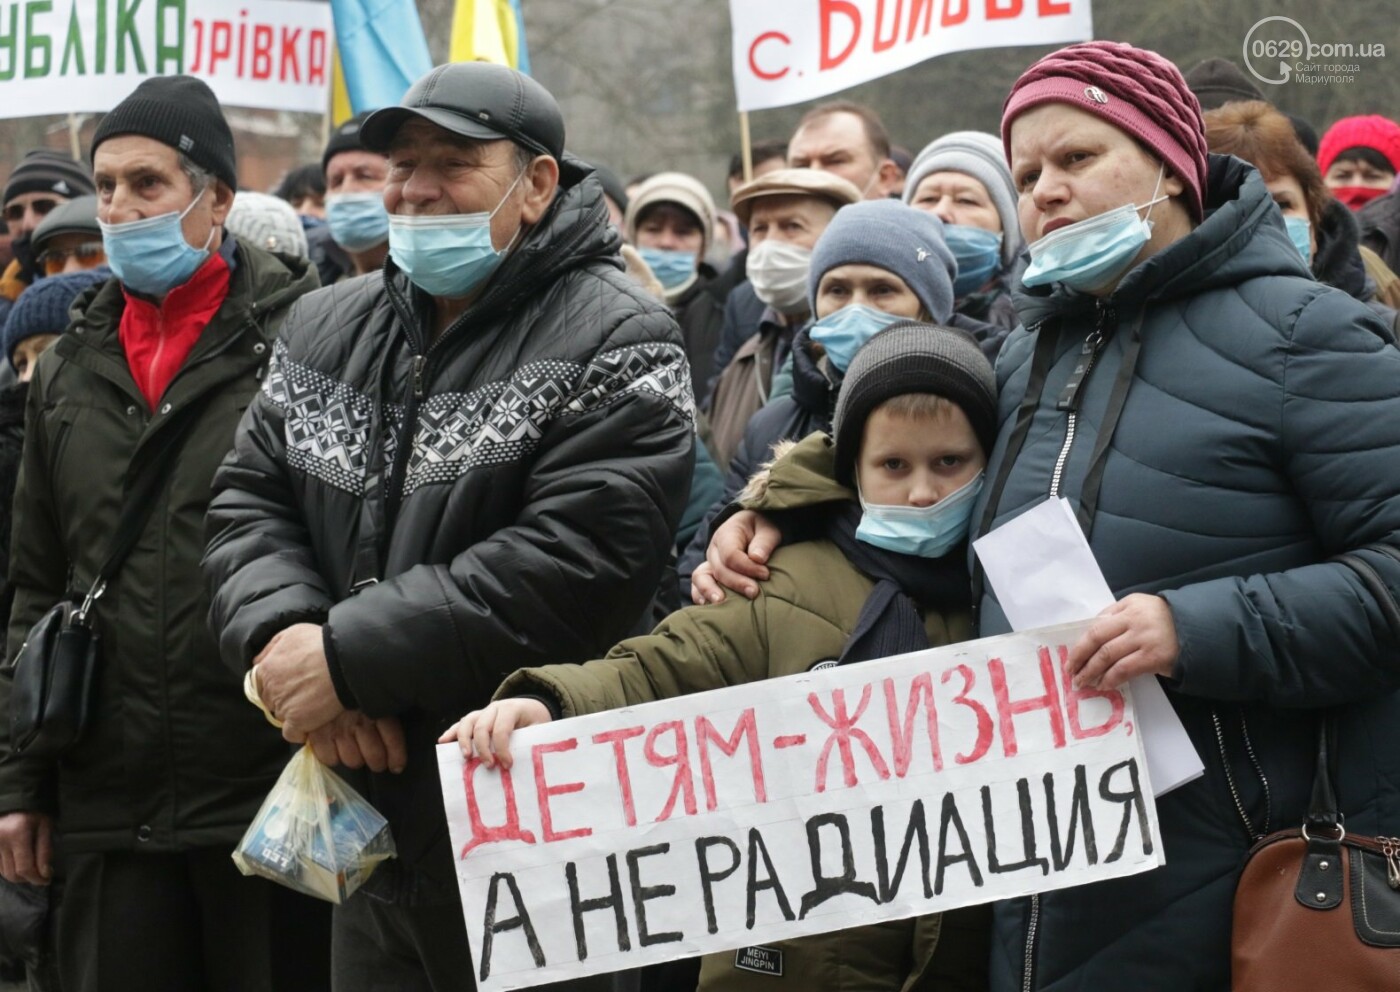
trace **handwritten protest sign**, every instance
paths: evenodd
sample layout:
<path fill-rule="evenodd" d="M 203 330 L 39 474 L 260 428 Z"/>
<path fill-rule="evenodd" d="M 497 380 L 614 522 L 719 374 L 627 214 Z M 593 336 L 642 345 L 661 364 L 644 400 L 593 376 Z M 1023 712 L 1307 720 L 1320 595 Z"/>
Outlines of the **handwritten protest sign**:
<path fill-rule="evenodd" d="M 464 759 L 456 744 L 439 747 L 439 764 L 466 921 L 481 990 L 508 989 L 806 935 L 1142 872 L 1163 862 L 1153 801 L 1129 694 L 1074 690 L 1064 670 L 1068 648 L 1087 626 L 1080 622 L 606 712 L 526 729 L 511 738 L 515 767 L 507 774 Z"/>
<path fill-rule="evenodd" d="M 331 53 L 332 22 L 329 4 L 299 0 L 56 0 L 23 2 L 0 0 L 0 117 L 109 111 L 149 76 L 188 73 L 206 80 L 224 105 L 323 113 L 327 106 Z"/>
<path fill-rule="evenodd" d="M 908 67 L 935 56 L 961 50 L 1064 43 L 1092 38 L 1091 0 L 762 0 L 730 0 L 735 84 L 740 112 L 811 100 Z"/>

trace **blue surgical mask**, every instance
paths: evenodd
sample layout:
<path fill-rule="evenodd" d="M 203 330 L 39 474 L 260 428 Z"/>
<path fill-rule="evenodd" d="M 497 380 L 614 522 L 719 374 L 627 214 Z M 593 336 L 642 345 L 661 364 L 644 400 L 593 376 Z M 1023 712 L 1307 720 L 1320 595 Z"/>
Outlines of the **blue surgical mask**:
<path fill-rule="evenodd" d="M 888 326 L 905 318 L 887 313 L 862 304 L 850 304 L 816 321 L 809 330 L 809 338 L 822 346 L 831 365 L 839 371 L 844 373 L 860 347 L 878 332 Z"/>
<path fill-rule="evenodd" d="M 697 267 L 697 256 L 695 252 L 675 251 L 644 247 L 638 249 L 640 255 L 664 289 L 671 290 L 682 285 L 695 274 Z"/>
<path fill-rule="evenodd" d="M 383 205 L 383 196 L 381 192 L 354 192 L 328 195 L 326 199 L 326 213 L 332 239 L 343 248 L 352 252 L 362 252 L 385 242 L 389 235 L 389 216 Z"/>
<path fill-rule="evenodd" d="M 1284 221 L 1293 244 L 1305 262 L 1310 265 L 1312 249 L 1310 231 L 1311 224 L 1307 219 L 1293 216 L 1285 216 Z"/>
<path fill-rule="evenodd" d="M 1022 277 L 1023 284 L 1032 287 L 1060 283 L 1082 292 L 1093 292 L 1113 283 L 1128 270 L 1144 245 L 1151 239 L 1152 225 L 1149 219 L 1152 206 L 1169 197 L 1155 195 L 1165 173 L 1162 167 L 1152 199 L 1142 205 L 1128 204 L 1056 230 L 1029 245 L 1031 261 Z M 1139 218 L 1138 211 L 1147 208 L 1148 216 Z"/>
<path fill-rule="evenodd" d="M 1001 260 L 1002 234 L 971 226 L 949 224 L 944 226 L 945 241 L 957 261 L 957 276 L 954 281 L 953 288 L 955 298 L 960 299 L 980 289 L 999 270 Z"/>
<path fill-rule="evenodd" d="M 523 170 L 511 184 L 496 207 L 490 212 L 428 216 L 389 215 L 389 252 L 395 263 L 414 284 L 432 296 L 454 298 L 467 296 L 495 271 L 514 242 L 519 232 L 504 249 L 497 251 L 492 244 L 490 222 L 523 175 Z"/>
<path fill-rule="evenodd" d="M 174 288 L 187 282 L 209 257 L 208 245 L 212 242 L 215 229 L 211 228 L 204 247 L 197 250 L 186 241 L 182 228 L 182 221 L 204 195 L 202 190 L 184 210 L 119 224 L 109 224 L 99 221 L 107 263 L 124 286 L 133 291 L 149 296 L 162 297 Z"/>
<path fill-rule="evenodd" d="M 860 499 L 863 513 L 855 535 L 857 540 L 893 552 L 927 558 L 941 558 L 968 537 L 973 508 L 984 482 L 984 473 L 980 472 L 976 477 L 952 493 L 930 506 L 922 507 L 868 504 L 862 495 Z"/>

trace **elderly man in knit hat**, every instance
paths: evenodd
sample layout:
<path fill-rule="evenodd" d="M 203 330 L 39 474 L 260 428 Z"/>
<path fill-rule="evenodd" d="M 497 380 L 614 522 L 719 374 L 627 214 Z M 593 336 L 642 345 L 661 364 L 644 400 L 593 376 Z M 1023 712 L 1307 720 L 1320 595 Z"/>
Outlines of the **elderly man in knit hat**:
<path fill-rule="evenodd" d="M 86 289 L 71 309 L 72 326 L 39 361 L 29 385 L 27 430 L 17 491 L 10 568 L 15 597 L 8 634 L 11 658 L 41 616 L 79 587 L 87 590 L 110 552 L 132 472 L 170 442 L 179 453 L 163 473 L 138 539 L 93 606 L 93 625 L 102 639 L 101 673 L 90 701 L 95 720 L 84 737 L 54 761 L 40 760 L 0 735 L 0 871 L 8 879 L 46 885 L 53 877 L 53 832 L 63 838 L 66 886 L 55 922 L 63 987 L 71 992 L 141 989 L 304 989 L 327 987 L 328 915 L 318 903 L 267 881 L 242 878 L 228 857 L 287 761 L 285 742 L 241 696 L 242 672 L 223 666 L 208 626 L 209 601 L 200 570 L 210 480 L 229 451 L 238 421 L 265 375 L 272 342 L 291 302 L 317 285 L 307 265 L 237 240 L 225 228 L 237 181 L 232 134 L 210 87 L 190 76 L 148 78 L 100 121 L 92 153 L 102 239 L 114 277 Z M 0 712 L 9 711 L 11 682 L 0 676 Z"/>
<path fill-rule="evenodd" d="M 442 803 L 434 741 L 449 718 L 486 702 L 504 676 L 521 665 L 585 660 L 633 630 L 659 587 L 689 487 L 694 454 L 693 403 L 685 356 L 673 316 L 620 269 L 620 234 L 607 220 L 602 187 L 589 166 L 566 154 L 563 116 L 553 96 L 532 78 L 502 65 L 465 61 L 437 67 L 410 88 L 400 105 L 375 111 L 360 128 L 364 146 L 388 157 L 389 257 L 381 274 L 338 283 L 294 306 L 262 391 L 237 430 L 234 454 L 215 476 L 206 571 L 215 595 L 211 620 L 230 666 L 253 669 L 253 685 L 293 741 L 308 740 L 323 761 L 371 769 L 351 779 L 389 821 L 398 852 L 334 913 L 334 975 L 338 991 L 471 988 L 472 965 Z"/>
<path fill-rule="evenodd" d="M 731 284 L 720 282 L 718 272 L 703 259 L 715 235 L 716 209 L 708 190 L 696 178 L 680 172 L 663 172 L 646 179 L 631 197 L 623 220 L 626 239 L 633 244 L 663 289 L 664 300 L 676 315 L 696 388 L 709 381 L 723 321 L 723 309 Z"/>
<path fill-rule="evenodd" d="M 388 163 L 383 153 L 366 148 L 360 131 L 370 113 L 366 112 L 347 120 L 330 137 L 321 159 L 326 185 L 326 216 L 331 238 L 349 259 L 351 266 L 346 275 L 357 276 L 380 271 L 389 252 L 389 217 L 384 204 L 384 189 L 388 179 Z"/>
<path fill-rule="evenodd" d="M 999 137 L 987 133 L 965 131 L 946 134 L 924 147 L 910 169 L 903 202 L 934 213 L 944 222 L 944 237 L 959 266 L 954 283 L 955 298 L 954 325 L 971 333 L 993 363 L 1007 335 L 1018 323 L 1011 294 L 1015 280 L 1018 257 L 1024 247 L 1017 217 L 1017 197 Z"/>
<path fill-rule="evenodd" d="M 92 178 L 81 165 L 65 154 L 37 148 L 27 153 L 13 169 L 0 196 L 0 204 L 11 241 L 12 260 L 0 275 L 0 325 L 9 307 L 22 291 L 43 273 L 38 271 L 31 236 L 44 218 L 57 207 L 75 197 L 94 192 Z"/>

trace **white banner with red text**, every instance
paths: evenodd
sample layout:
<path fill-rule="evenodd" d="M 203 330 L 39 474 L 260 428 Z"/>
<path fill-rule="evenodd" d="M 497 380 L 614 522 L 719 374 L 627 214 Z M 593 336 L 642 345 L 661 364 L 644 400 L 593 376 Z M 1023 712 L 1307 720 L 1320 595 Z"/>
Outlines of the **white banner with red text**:
<path fill-rule="evenodd" d="M 301 0 L 77 0 L 0 0 L 0 118 L 110 110 L 149 76 L 191 74 L 207 81 L 223 105 L 320 113 L 327 109 L 333 30 L 330 4 Z"/>
<path fill-rule="evenodd" d="M 1075 689 L 1066 670 L 1068 650 L 1088 626 L 1081 622 L 692 695 L 526 728 L 512 736 L 510 773 L 465 760 L 456 744 L 439 746 L 439 770 L 478 987 L 491 992 L 736 948 L 755 970 L 774 968 L 771 942 L 1139 873 L 1164 863 L 1155 808 L 1129 691 Z"/>
<path fill-rule="evenodd" d="M 739 111 L 778 107 L 815 99 L 897 71 L 939 55 L 963 50 L 1068 43 L 1093 37 L 1090 0 L 761 0 L 730 0 L 735 84 Z"/>

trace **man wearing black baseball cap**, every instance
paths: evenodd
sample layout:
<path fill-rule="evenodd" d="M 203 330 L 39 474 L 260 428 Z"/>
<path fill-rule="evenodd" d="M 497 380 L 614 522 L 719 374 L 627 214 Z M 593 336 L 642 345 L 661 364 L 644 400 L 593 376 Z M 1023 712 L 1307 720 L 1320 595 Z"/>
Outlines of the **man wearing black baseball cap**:
<path fill-rule="evenodd" d="M 471 988 L 472 967 L 443 811 L 434 746 L 437 734 L 460 712 L 485 704 L 503 677 L 521 665 L 587 659 L 634 629 L 658 587 L 688 491 L 693 459 L 693 405 L 689 374 L 674 317 L 622 272 L 619 232 L 609 223 L 602 187 L 590 167 L 564 154 L 564 123 L 553 96 L 526 75 L 486 62 L 439 66 L 409 89 L 401 106 L 377 111 L 360 128 L 364 147 L 388 154 L 389 258 L 381 272 L 338 283 L 295 305 L 262 394 L 247 411 L 231 458 L 215 477 L 206 570 L 216 595 L 211 617 L 228 664 L 252 669 L 262 699 L 284 722 L 289 740 L 309 739 L 326 762 L 354 766 L 383 750 L 371 732 L 366 753 L 355 730 L 401 726 L 408 748 L 390 771 L 353 779 L 390 821 L 399 856 L 380 867 L 358 895 L 335 909 L 333 967 L 338 992 L 386 988 L 452 990 Z"/>
<path fill-rule="evenodd" d="M 270 882 L 242 877 L 228 857 L 288 761 L 285 742 L 242 697 L 242 674 L 224 667 L 208 627 L 209 598 L 200 570 L 210 480 L 228 452 L 239 419 L 265 375 L 272 343 L 291 302 L 318 284 L 307 264 L 236 242 L 223 228 L 237 184 L 232 133 L 209 86 L 190 76 L 148 78 L 99 122 L 93 144 L 97 223 L 114 277 L 84 290 L 72 305 L 70 330 L 39 358 L 30 384 L 9 565 L 15 593 L 9 628 L 10 659 L 45 612 L 94 580 L 109 553 L 132 478 L 167 443 L 179 444 L 173 467 L 165 470 L 138 539 L 92 608 L 102 652 L 90 704 L 94 717 L 86 735 L 54 762 L 14 751 L 0 720 L 0 876 L 42 885 L 54 878 L 52 834 L 62 837 L 65 890 L 55 916 L 61 984 L 69 992 L 123 992 L 140 989 L 326 989 L 329 921 L 322 904 Z M 0 713 L 9 712 L 11 680 L 0 676 Z"/>

